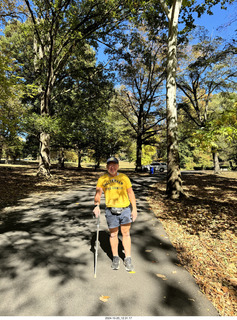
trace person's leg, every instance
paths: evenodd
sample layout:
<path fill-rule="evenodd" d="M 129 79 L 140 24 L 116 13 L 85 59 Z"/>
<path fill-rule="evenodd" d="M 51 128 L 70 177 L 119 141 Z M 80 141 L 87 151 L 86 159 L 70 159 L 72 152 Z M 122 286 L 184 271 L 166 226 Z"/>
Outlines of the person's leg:
<path fill-rule="evenodd" d="M 121 225 L 122 241 L 125 253 L 125 257 L 131 257 L 131 240 L 130 233 L 131 223 L 129 223 L 127 224 Z"/>
<path fill-rule="evenodd" d="M 131 256 L 131 242 L 130 231 L 131 223 L 123 225 L 121 225 L 121 232 L 123 236 L 123 245 L 125 253 L 125 257 L 124 261 L 125 269 L 130 272 L 133 271 L 134 271 L 134 266 L 132 265 Z"/>
<path fill-rule="evenodd" d="M 120 262 L 118 254 L 118 227 L 114 228 L 111 228 L 110 231 L 110 243 L 113 256 L 113 259 L 111 267 L 114 270 L 118 270 L 119 268 Z"/>
<path fill-rule="evenodd" d="M 118 227 L 109 229 L 110 231 L 110 243 L 113 256 L 118 256 L 118 232 L 119 228 Z"/>

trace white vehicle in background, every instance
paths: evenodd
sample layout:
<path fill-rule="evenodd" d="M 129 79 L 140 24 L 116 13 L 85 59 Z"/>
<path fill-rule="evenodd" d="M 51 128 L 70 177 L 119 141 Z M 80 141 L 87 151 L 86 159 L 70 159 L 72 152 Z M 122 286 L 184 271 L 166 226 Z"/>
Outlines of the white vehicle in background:
<path fill-rule="evenodd" d="M 152 163 L 148 165 L 142 166 L 142 170 L 148 172 L 146 171 L 151 171 L 151 169 L 152 167 L 155 173 L 157 171 L 161 172 L 165 172 L 163 171 L 167 170 L 167 164 L 163 162 L 152 162 Z"/>

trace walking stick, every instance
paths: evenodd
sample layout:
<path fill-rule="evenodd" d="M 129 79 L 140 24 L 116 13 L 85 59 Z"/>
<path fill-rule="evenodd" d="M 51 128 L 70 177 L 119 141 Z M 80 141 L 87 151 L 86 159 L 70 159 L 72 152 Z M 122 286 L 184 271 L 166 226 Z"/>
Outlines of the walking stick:
<path fill-rule="evenodd" d="M 99 232 L 100 220 L 100 214 L 97 219 L 97 225 L 96 240 L 96 245 L 95 258 L 94 273 L 94 278 L 96 278 L 97 265 L 98 249 Z"/>

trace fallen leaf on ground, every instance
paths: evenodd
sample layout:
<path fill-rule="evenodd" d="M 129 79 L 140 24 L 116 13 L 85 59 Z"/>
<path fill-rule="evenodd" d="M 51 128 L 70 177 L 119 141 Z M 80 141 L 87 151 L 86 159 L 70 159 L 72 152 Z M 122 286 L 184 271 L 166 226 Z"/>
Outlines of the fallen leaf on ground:
<path fill-rule="evenodd" d="M 111 296 L 104 296 L 102 295 L 99 299 L 103 302 L 107 302 L 110 297 Z"/>
<path fill-rule="evenodd" d="M 163 279 L 163 280 L 167 280 L 167 277 L 164 275 L 160 274 L 156 274 L 156 276 Z"/>

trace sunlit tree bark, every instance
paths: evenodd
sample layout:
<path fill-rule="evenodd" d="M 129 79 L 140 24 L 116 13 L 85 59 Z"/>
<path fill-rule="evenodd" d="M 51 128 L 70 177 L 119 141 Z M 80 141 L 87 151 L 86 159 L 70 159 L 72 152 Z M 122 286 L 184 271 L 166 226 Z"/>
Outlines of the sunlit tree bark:
<path fill-rule="evenodd" d="M 176 95 L 176 82 L 177 60 L 177 46 L 178 24 L 178 19 L 181 8 L 182 0 L 176 0 L 178 1 L 173 1 L 173 5 L 169 8 L 164 1 L 160 1 L 164 11 L 167 16 L 169 25 L 168 38 L 168 47 L 167 70 L 166 92 L 166 96 L 167 104 L 166 102 L 167 112 L 167 162 L 168 166 L 167 181 L 167 187 L 166 191 L 167 195 L 173 198 L 179 198 L 183 191 L 180 171 L 179 162 L 179 157 L 178 140 L 177 136 L 178 132 L 177 118 Z"/>

